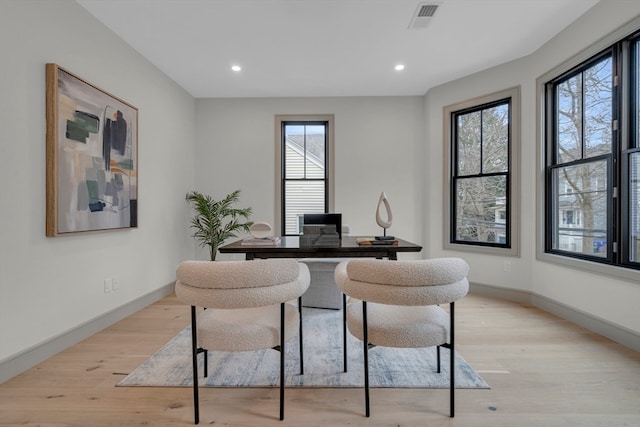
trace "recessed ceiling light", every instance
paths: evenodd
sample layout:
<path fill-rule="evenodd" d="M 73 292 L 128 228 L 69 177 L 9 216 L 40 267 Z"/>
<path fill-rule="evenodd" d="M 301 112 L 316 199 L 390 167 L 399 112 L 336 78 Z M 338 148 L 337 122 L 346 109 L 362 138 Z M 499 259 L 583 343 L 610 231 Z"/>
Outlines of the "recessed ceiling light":
<path fill-rule="evenodd" d="M 231 68 L 234 72 L 238 72 L 242 70 L 241 66 L 237 65 L 233 65 Z"/>
<path fill-rule="evenodd" d="M 406 67 L 403 64 L 399 64 L 395 66 L 395 70 L 397 71 L 401 71 Z"/>

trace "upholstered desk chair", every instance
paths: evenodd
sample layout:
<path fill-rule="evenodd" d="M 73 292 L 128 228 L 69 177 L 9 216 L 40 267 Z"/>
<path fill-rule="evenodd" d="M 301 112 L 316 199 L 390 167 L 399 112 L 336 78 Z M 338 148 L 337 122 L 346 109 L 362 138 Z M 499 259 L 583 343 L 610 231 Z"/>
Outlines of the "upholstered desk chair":
<path fill-rule="evenodd" d="M 366 416 L 370 416 L 368 350 L 376 346 L 407 348 L 423 348 L 437 346 L 438 368 L 440 373 L 440 347 L 450 348 L 450 416 L 454 418 L 454 392 L 455 388 L 454 373 L 454 302 L 468 293 L 467 275 L 469 268 L 466 262 L 458 258 L 441 258 L 415 261 L 364 260 L 354 259 L 336 266 L 335 277 L 337 285 L 350 298 L 345 307 L 345 322 L 350 333 L 363 342 Z M 449 304 L 449 314 L 438 305 Z M 345 341 L 345 372 L 347 350 Z"/>
<path fill-rule="evenodd" d="M 301 374 L 303 373 L 302 328 L 300 297 L 309 288 L 310 276 L 307 266 L 292 259 L 270 259 L 249 261 L 184 261 L 177 267 L 175 291 L 179 300 L 191 306 L 194 413 L 195 425 L 199 422 L 197 355 L 201 352 L 205 353 L 205 376 L 207 375 L 206 350 L 233 352 L 271 349 L 280 350 L 280 420 L 284 419 L 284 371 L 285 341 L 300 334 L 300 352 Z M 298 298 L 298 306 L 290 303 Z M 206 310 L 195 310 L 203 306 Z"/>

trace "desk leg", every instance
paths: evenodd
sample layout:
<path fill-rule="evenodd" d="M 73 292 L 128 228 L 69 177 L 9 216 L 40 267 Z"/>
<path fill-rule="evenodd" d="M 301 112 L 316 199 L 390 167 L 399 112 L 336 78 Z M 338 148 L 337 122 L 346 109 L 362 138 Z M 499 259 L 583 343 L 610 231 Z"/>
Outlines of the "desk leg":
<path fill-rule="evenodd" d="M 393 251 L 395 252 L 389 252 L 388 257 L 389 260 L 397 260 L 397 252 Z"/>
<path fill-rule="evenodd" d="M 347 362 L 348 358 L 347 353 L 348 348 L 347 347 L 347 340 L 348 342 L 347 335 L 347 297 L 345 293 L 342 293 L 343 320 L 343 369 L 346 374 L 347 370 Z"/>
<path fill-rule="evenodd" d="M 245 259 L 248 260 L 253 260 L 254 258 L 254 254 L 249 252 L 247 252 L 245 256 Z"/>

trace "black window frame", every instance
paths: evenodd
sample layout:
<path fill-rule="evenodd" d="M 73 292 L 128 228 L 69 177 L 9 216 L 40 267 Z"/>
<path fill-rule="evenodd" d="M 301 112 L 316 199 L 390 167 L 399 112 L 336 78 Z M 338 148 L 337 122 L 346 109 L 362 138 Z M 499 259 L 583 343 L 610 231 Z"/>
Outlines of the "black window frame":
<path fill-rule="evenodd" d="M 286 203 L 286 186 L 287 182 L 303 182 L 305 181 L 324 182 L 324 213 L 329 212 L 330 206 L 330 141 L 330 120 L 282 120 L 280 123 L 280 169 L 280 224 L 281 234 L 285 236 L 298 234 L 286 233 L 286 212 L 287 208 Z M 287 126 L 324 126 L 324 159 L 325 165 L 323 178 L 287 178 L 286 151 L 286 134 L 285 130 Z M 302 212 L 305 213 L 318 213 L 316 212 Z M 306 146 L 304 150 L 306 154 Z"/>
<path fill-rule="evenodd" d="M 451 182 L 450 215 L 449 244 L 508 249 L 512 247 L 512 176 L 512 161 L 513 129 L 512 123 L 513 119 L 513 97 L 505 97 L 451 112 L 450 126 L 451 140 L 450 148 L 451 170 L 450 182 Z M 457 195 L 458 182 L 465 179 L 480 179 L 504 175 L 506 181 L 505 190 L 505 208 L 506 212 L 505 227 L 505 243 L 496 242 L 471 241 L 457 238 Z M 508 108 L 508 114 L 507 168 L 506 172 L 499 172 L 483 173 L 483 141 L 481 135 L 480 142 L 480 172 L 476 174 L 461 175 L 459 168 L 458 149 L 459 138 L 458 131 L 458 117 L 471 113 L 483 111 L 506 104 Z M 482 128 L 482 118 L 479 124 Z"/>
<path fill-rule="evenodd" d="M 638 117 L 640 106 L 638 99 L 638 86 L 640 71 L 638 60 L 640 45 L 640 30 L 633 33 L 600 49 L 589 57 L 584 59 L 558 75 L 543 82 L 542 87 L 544 100 L 543 155 L 544 182 L 542 251 L 551 256 L 636 270 L 640 270 L 640 259 L 633 261 L 631 257 L 630 243 L 631 227 L 629 170 L 630 166 L 629 157 L 634 153 L 640 152 L 640 141 L 638 141 Z M 612 60 L 611 102 L 611 153 L 586 157 L 583 151 L 581 158 L 563 162 L 558 159 L 557 117 L 559 108 L 556 95 L 558 86 L 595 65 L 606 57 Z M 560 208 L 555 205 L 557 184 L 553 177 L 554 171 L 567 167 L 584 165 L 604 160 L 607 166 L 606 211 L 606 256 L 591 255 L 586 253 L 560 249 L 556 243 L 556 219 Z M 584 150 L 584 125 L 585 121 L 581 121 L 581 129 L 582 149 Z"/>

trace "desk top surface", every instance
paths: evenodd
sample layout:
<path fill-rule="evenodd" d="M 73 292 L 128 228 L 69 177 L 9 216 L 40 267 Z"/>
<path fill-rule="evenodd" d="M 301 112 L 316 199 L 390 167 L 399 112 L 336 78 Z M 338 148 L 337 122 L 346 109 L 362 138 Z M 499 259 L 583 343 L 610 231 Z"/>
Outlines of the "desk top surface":
<path fill-rule="evenodd" d="M 335 246 L 305 247 L 300 247 L 299 236 L 282 236 L 278 245 L 253 245 L 243 244 L 242 239 L 219 247 L 220 253 L 249 253 L 262 254 L 270 256 L 311 257 L 330 257 L 334 256 L 365 257 L 374 257 L 378 255 L 401 252 L 421 252 L 422 246 L 401 239 L 397 239 L 397 245 L 359 245 L 357 240 L 359 236 L 343 236 L 339 245 Z"/>

